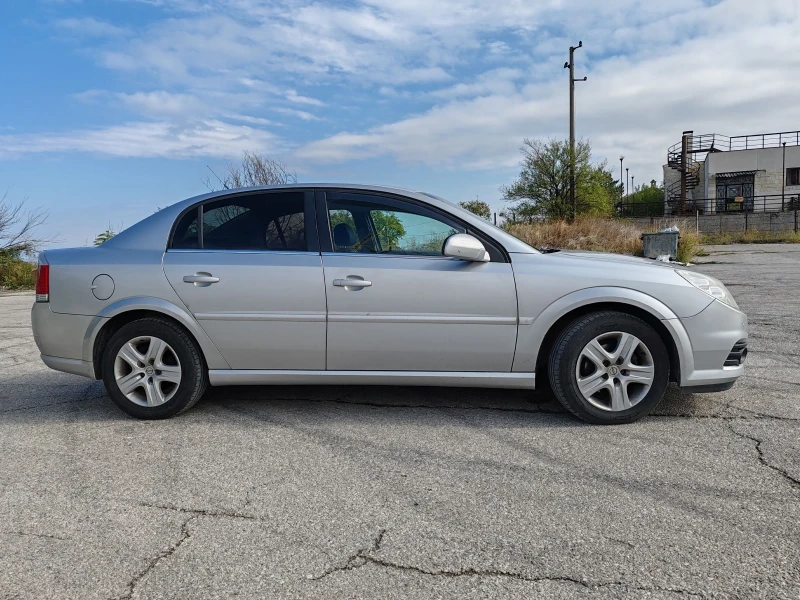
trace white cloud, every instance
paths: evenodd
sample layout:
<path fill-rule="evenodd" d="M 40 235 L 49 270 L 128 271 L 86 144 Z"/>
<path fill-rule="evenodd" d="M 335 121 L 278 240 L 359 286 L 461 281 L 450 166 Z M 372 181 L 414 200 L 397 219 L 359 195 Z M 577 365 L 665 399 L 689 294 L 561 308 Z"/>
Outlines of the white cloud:
<path fill-rule="evenodd" d="M 121 36 L 129 33 L 127 29 L 122 27 L 116 26 L 107 22 L 98 20 L 90 17 L 82 18 L 70 18 L 57 20 L 54 24 L 58 29 L 82 36 L 99 37 L 112 37 Z"/>
<path fill-rule="evenodd" d="M 207 107 L 204 102 L 195 96 L 187 94 L 176 94 L 161 90 L 152 92 L 120 93 L 116 94 L 126 107 L 136 112 L 150 116 L 161 117 L 167 116 L 182 117 L 205 112 Z"/>
<path fill-rule="evenodd" d="M 322 107 L 320 106 L 325 106 L 325 103 L 317 99 L 305 96 L 299 95 L 295 90 L 291 89 L 287 91 L 286 97 L 290 102 L 315 106 Z"/>
<path fill-rule="evenodd" d="M 8 158 L 29 153 L 45 153 L 84 152 L 123 157 L 146 157 L 179 158 L 207 156 L 224 157 L 238 157 L 245 150 L 272 153 L 282 150 L 284 146 L 276 136 L 261 129 L 212 120 L 193 122 L 178 126 L 168 122 L 132 122 L 102 129 L 79 130 L 60 133 L 21 135 L 0 135 L 0 157 Z"/>
<path fill-rule="evenodd" d="M 796 102 L 800 81 L 790 75 L 800 70 L 800 7 L 796 0 L 761 0 L 756 8 L 751 0 L 603 0 L 353 0 L 339 5 L 312 0 L 143 0 L 164 10 L 167 17 L 119 37 L 112 46 L 101 40 L 88 50 L 126 82 L 140 82 L 141 88 L 119 92 L 85 92 L 83 100 L 115 102 L 156 122 L 134 124 L 139 135 L 149 129 L 158 140 L 188 123 L 217 123 L 231 134 L 236 127 L 281 125 L 289 136 L 298 119 L 309 123 L 324 120 L 326 129 L 335 133 L 296 150 L 306 160 L 337 161 L 378 156 L 465 168 L 493 168 L 515 166 L 522 137 L 565 137 L 567 129 L 567 80 L 563 68 L 568 46 L 582 39 L 584 46 L 576 55 L 579 76 L 590 76 L 577 89 L 578 133 L 592 139 L 597 154 L 614 160 L 622 153 L 631 167 L 657 178 L 665 149 L 687 128 L 731 134 L 794 128 L 800 117 Z M 196 133 L 202 151 L 176 141 L 179 151 L 215 152 L 216 138 Z M 250 129 L 253 143 L 266 147 L 278 141 L 262 129 Z M 96 21 L 97 36 L 104 27 Z"/>
<path fill-rule="evenodd" d="M 321 119 L 313 114 L 306 111 L 298 110 L 289 108 L 277 107 L 270 110 L 272 110 L 279 113 L 284 114 L 298 118 L 304 121 L 317 121 Z"/>
<path fill-rule="evenodd" d="M 800 71 L 800 8 L 790 0 L 772 0 L 762 3 L 756 12 L 746 0 L 725 0 L 713 6 L 683 0 L 687 13 L 666 14 L 665 4 L 641 4 L 645 14 L 633 17 L 634 25 L 646 17 L 654 21 L 643 27 L 626 27 L 623 18 L 590 32 L 576 58 L 580 60 L 579 75 L 588 74 L 589 81 L 577 85 L 578 135 L 592 139 L 596 156 L 609 158 L 612 166 L 621 153 L 643 179 L 660 178 L 666 147 L 679 140 L 683 129 L 731 135 L 797 128 L 800 110 L 794 100 L 800 93 L 800 80 L 786 75 Z M 570 37 L 558 43 L 559 55 L 547 61 L 550 66 L 527 84 L 517 69 L 494 69 L 430 94 L 436 98 L 449 100 L 420 113 L 362 131 L 342 132 L 306 145 L 297 152 L 301 157 L 323 161 L 338 161 L 386 155 L 401 161 L 415 161 L 459 167 L 498 168 L 512 166 L 520 159 L 517 150 L 523 137 L 564 137 L 568 127 L 567 83 L 563 64 L 566 45 L 577 42 Z M 597 11 L 595 3 L 577 2 L 576 11 L 585 10 L 587 22 L 599 23 L 598 12 L 607 16 L 627 3 L 610 1 Z M 629 56 L 610 54 L 613 44 L 642 50 Z M 658 38 L 657 31 L 676 29 Z M 609 55 L 597 55 L 597 48 Z"/>

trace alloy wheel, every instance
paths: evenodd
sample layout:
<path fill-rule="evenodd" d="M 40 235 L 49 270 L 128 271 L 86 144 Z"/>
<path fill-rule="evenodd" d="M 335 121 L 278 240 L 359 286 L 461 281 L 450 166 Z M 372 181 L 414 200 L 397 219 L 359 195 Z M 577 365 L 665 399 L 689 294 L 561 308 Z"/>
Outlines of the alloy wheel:
<path fill-rule="evenodd" d="M 114 366 L 114 376 L 119 390 L 132 402 L 141 406 L 153 407 L 166 403 L 174 396 L 180 385 L 182 372 L 180 362 L 173 348 L 162 339 L 151 336 L 140 336 L 129 341 L 121 347 L 116 356 Z"/>
<path fill-rule="evenodd" d="M 599 335 L 589 342 L 580 353 L 575 372 L 578 390 L 589 403 L 602 410 L 616 412 L 627 410 L 639 403 L 646 397 L 653 384 L 655 376 L 655 366 L 651 352 L 641 340 L 632 334 L 623 332 L 610 332 Z"/>

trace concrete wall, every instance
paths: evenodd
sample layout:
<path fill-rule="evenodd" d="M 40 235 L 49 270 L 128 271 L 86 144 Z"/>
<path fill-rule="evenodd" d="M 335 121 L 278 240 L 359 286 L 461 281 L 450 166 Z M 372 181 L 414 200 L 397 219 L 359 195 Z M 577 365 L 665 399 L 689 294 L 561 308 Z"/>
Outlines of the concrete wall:
<path fill-rule="evenodd" d="M 688 217 L 638 218 L 628 220 L 643 231 L 666 228 L 676 224 L 683 231 L 692 231 L 696 229 L 703 234 L 742 232 L 748 230 L 777 233 L 783 231 L 794 231 L 796 222 L 800 226 L 800 214 L 793 212 L 786 212 L 782 213 L 738 213 L 706 215 L 700 215 L 696 218 L 692 216 Z"/>

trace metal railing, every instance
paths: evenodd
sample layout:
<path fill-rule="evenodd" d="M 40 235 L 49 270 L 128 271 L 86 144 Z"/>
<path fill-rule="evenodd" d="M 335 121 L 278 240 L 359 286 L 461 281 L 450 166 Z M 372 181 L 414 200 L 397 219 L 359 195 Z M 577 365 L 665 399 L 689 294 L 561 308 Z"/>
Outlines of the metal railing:
<path fill-rule="evenodd" d="M 762 195 L 749 197 L 729 198 L 717 198 L 687 199 L 684 209 L 679 211 L 679 201 L 672 200 L 659 202 L 646 203 L 622 201 L 616 205 L 617 215 L 621 217 L 663 216 L 674 215 L 680 212 L 684 214 L 712 214 L 729 213 L 733 214 L 750 213 L 772 213 L 791 212 L 800 210 L 800 197 L 797 193 L 785 194 Z"/>
<path fill-rule="evenodd" d="M 800 146 L 800 131 L 790 131 L 788 132 L 780 132 L 744 135 L 731 137 L 719 134 L 695 134 L 688 136 L 688 145 L 687 150 L 689 154 L 722 151 L 749 150 L 753 149 L 776 148 L 781 147 L 785 142 L 787 146 Z M 682 149 L 682 142 L 678 142 L 668 149 L 668 162 L 669 166 L 680 165 L 680 157 Z"/>

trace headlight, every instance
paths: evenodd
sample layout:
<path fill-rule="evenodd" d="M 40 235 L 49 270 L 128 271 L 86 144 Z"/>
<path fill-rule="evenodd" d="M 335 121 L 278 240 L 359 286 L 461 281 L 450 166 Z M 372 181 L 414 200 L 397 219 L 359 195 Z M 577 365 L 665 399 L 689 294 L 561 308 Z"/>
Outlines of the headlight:
<path fill-rule="evenodd" d="M 715 278 L 699 273 L 683 270 L 676 270 L 677 273 L 685 279 L 692 285 L 715 299 L 732 307 L 739 310 L 738 305 L 730 293 L 722 283 Z"/>

